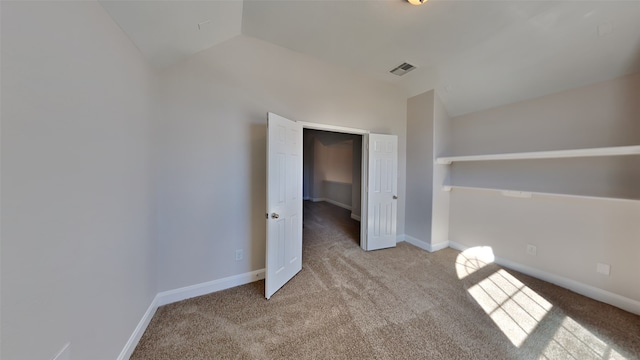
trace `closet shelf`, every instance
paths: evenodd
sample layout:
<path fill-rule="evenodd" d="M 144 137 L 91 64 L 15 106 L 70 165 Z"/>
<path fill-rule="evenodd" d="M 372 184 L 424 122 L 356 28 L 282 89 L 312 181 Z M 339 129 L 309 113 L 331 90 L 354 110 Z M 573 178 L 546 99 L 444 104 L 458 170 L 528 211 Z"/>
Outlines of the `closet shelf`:
<path fill-rule="evenodd" d="M 437 164 L 450 164 L 454 162 L 475 161 L 506 160 L 541 159 L 563 158 L 586 157 L 613 156 L 636 155 L 640 155 L 640 145 L 624 146 L 615 147 L 593 148 L 549 151 L 513 153 L 478 155 L 445 157 L 439 157 L 435 160 Z"/>
<path fill-rule="evenodd" d="M 586 195 L 568 194 L 547 192 L 525 191 L 512 190 L 492 188 L 468 186 L 444 185 L 441 190 L 449 192 L 455 189 L 473 190 L 499 192 L 504 196 L 522 198 L 530 198 L 535 195 L 540 196 L 556 196 L 573 198 L 586 199 L 610 200 L 617 201 L 631 201 L 638 202 L 640 199 L 627 198 L 621 197 L 593 196 Z"/>

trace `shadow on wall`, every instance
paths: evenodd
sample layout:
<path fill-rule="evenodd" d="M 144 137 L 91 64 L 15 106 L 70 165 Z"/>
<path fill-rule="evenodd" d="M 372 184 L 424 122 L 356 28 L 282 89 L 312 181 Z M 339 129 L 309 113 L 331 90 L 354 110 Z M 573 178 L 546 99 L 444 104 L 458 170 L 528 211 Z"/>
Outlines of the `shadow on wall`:
<path fill-rule="evenodd" d="M 621 88 L 621 92 L 619 95 L 619 105 L 623 110 L 620 112 L 634 114 L 628 118 L 629 123 L 619 126 L 616 130 L 621 133 L 631 134 L 631 137 L 627 143 L 619 145 L 640 145 L 640 40 L 636 48 L 636 60 L 630 66 L 631 71 L 637 72 L 636 76 L 632 78 L 634 80 L 625 82 Z M 615 159 L 617 163 L 610 181 L 617 187 L 625 189 L 631 189 L 629 196 L 631 198 L 640 200 L 640 186 L 636 186 L 640 183 L 640 156 L 631 156 Z"/>
<path fill-rule="evenodd" d="M 453 119 L 453 135 L 454 153 L 465 155 L 609 147 L 640 145 L 640 72 L 615 79 L 488 110 L 461 116 Z M 636 186 L 640 181 L 640 156 L 633 156 L 571 158 L 510 161 L 456 163 L 451 166 L 454 185 L 460 186 L 498 188 L 510 190 L 630 199 L 640 199 L 640 187 Z"/>
<path fill-rule="evenodd" d="M 635 60 L 629 63 L 627 72 L 636 75 L 628 78 L 631 79 L 622 83 L 618 92 L 615 93 L 616 99 L 616 108 L 619 110 L 615 116 L 623 116 L 623 114 L 634 114 L 625 121 L 611 130 L 616 133 L 618 137 L 626 139 L 625 143 L 615 144 L 622 146 L 627 145 L 631 146 L 636 145 L 640 145 L 640 101 L 638 101 L 640 94 L 640 42 L 639 40 L 634 50 L 636 51 Z M 629 196 L 631 198 L 640 200 L 640 187 L 635 185 L 640 183 L 640 156 L 630 156 L 626 157 L 611 159 L 613 169 L 610 173 L 609 181 L 617 188 L 631 189 Z"/>
<path fill-rule="evenodd" d="M 250 157 L 246 163 L 250 168 L 249 173 L 251 177 L 251 207 L 250 218 L 248 224 L 251 228 L 251 250 L 244 253 L 251 257 L 247 259 L 252 269 L 260 269 L 265 267 L 266 235 L 265 215 L 266 207 L 266 159 L 267 137 L 267 129 L 266 124 L 260 124 L 265 121 L 256 119 L 256 123 L 250 124 L 249 131 L 250 142 L 251 146 Z"/>

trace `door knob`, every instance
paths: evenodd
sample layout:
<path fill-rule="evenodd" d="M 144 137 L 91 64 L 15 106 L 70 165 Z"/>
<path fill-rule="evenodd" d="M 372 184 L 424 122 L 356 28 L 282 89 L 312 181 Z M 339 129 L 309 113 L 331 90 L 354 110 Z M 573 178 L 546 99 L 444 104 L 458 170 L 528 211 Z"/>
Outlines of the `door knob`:
<path fill-rule="evenodd" d="M 395 200 L 399 198 L 398 197 L 397 195 L 393 195 L 393 199 Z"/>
<path fill-rule="evenodd" d="M 275 213 L 272 213 L 271 216 L 272 219 L 277 219 L 279 218 L 279 214 Z"/>

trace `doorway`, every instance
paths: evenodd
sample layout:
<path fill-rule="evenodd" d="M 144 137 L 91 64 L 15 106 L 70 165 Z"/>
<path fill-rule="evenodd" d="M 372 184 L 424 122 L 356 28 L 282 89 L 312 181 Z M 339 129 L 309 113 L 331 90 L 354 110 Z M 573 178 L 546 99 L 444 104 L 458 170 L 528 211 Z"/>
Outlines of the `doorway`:
<path fill-rule="evenodd" d="M 362 205 L 362 167 L 363 157 L 362 146 L 363 136 L 359 134 L 353 134 L 305 128 L 303 132 L 303 198 L 305 202 L 304 211 L 314 213 L 312 218 L 318 220 L 318 216 L 325 216 L 332 219 L 326 224 L 336 224 L 337 217 L 341 218 L 338 224 L 342 224 L 351 229 L 360 225 L 354 222 L 360 222 Z M 360 231 L 349 231 L 355 242 L 362 247 L 360 242 L 361 236 Z"/>
<path fill-rule="evenodd" d="M 371 134 L 367 131 L 326 125 L 293 121 L 273 113 L 267 113 L 267 206 L 266 213 L 267 227 L 265 281 L 265 296 L 268 300 L 273 294 L 302 269 L 303 159 L 303 129 L 313 129 L 361 135 L 361 198 L 360 247 L 368 251 L 392 247 L 396 245 L 397 187 L 397 166 L 398 140 L 396 135 Z"/>

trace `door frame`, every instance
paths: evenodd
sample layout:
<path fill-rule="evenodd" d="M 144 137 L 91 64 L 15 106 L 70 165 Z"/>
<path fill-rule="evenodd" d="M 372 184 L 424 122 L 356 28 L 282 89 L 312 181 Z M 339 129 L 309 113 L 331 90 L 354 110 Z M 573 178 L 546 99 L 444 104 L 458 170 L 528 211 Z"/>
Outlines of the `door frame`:
<path fill-rule="evenodd" d="M 361 192 L 360 237 L 360 246 L 363 250 L 367 251 L 367 229 L 368 189 L 368 136 L 371 132 L 367 130 L 340 126 L 298 121 L 298 123 L 302 125 L 302 129 L 310 129 L 342 133 L 360 135 L 362 136 L 362 147 L 361 170 Z"/>

